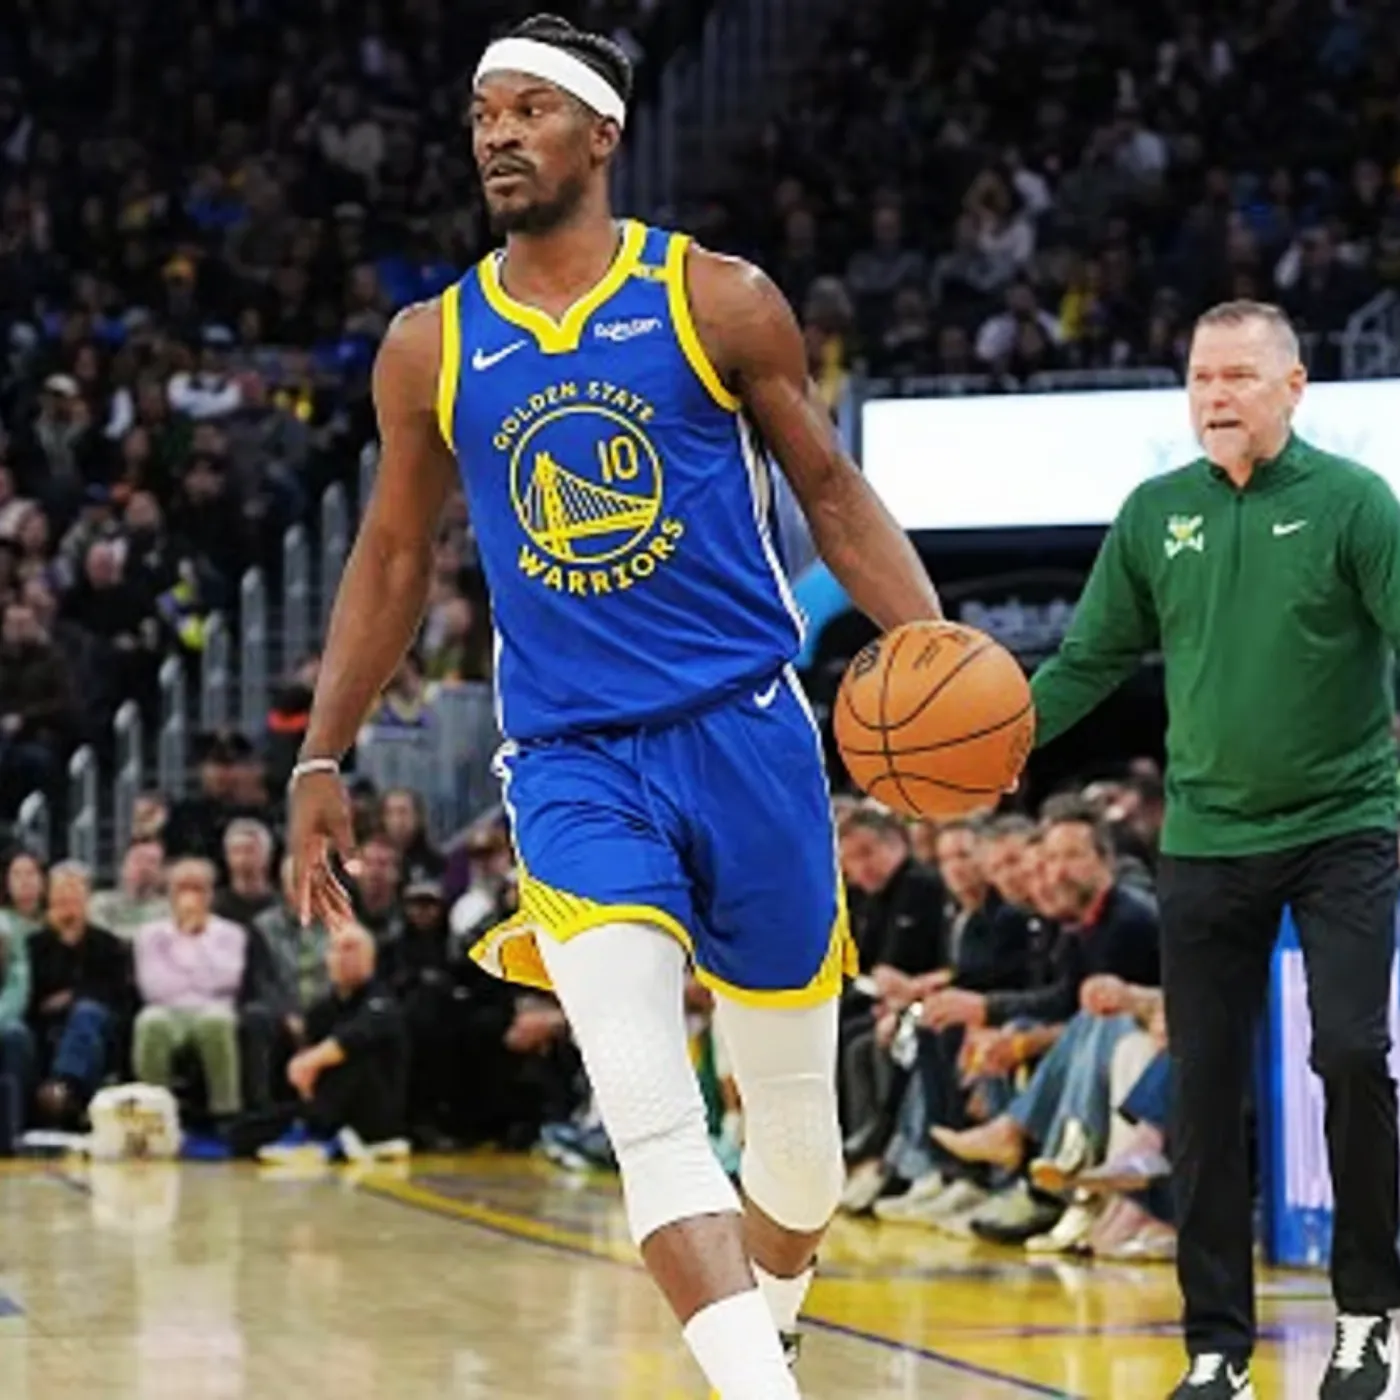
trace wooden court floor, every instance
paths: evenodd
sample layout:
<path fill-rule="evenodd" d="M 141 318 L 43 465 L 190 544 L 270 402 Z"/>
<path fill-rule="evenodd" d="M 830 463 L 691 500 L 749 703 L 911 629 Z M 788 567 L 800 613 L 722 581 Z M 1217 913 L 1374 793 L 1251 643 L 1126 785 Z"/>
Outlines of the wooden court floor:
<path fill-rule="evenodd" d="M 449 1400 L 700 1400 L 706 1392 L 627 1244 L 612 1183 L 571 1179 L 530 1160 L 472 1157 L 423 1161 L 397 1174 L 302 1173 L 235 1166 L 133 1164 L 68 1168 L 15 1162 L 0 1172 L 0 1396 L 5 1400 Z M 1160 1267 L 1027 1262 L 1014 1252 L 952 1241 L 908 1227 L 840 1221 L 830 1241 L 823 1278 L 812 1295 L 802 1385 L 808 1400 L 1006 1400 L 1034 1396 L 1160 1400 L 1179 1376 L 1173 1275 Z M 1260 1312 L 1267 1334 L 1256 1373 L 1261 1400 L 1311 1400 L 1331 1337 L 1323 1281 L 1314 1275 L 1266 1278 Z"/>

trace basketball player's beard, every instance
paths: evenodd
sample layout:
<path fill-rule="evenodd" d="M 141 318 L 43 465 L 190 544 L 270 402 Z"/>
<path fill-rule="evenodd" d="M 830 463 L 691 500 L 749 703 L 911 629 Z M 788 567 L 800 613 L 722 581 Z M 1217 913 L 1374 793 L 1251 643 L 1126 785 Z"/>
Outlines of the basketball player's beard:
<path fill-rule="evenodd" d="M 500 236 L 514 233 L 537 235 L 549 233 L 567 222 L 573 215 L 582 201 L 586 186 L 585 176 L 574 175 L 563 178 L 552 198 L 533 202 L 520 207 L 495 209 L 488 204 L 488 218 L 493 235 Z"/>

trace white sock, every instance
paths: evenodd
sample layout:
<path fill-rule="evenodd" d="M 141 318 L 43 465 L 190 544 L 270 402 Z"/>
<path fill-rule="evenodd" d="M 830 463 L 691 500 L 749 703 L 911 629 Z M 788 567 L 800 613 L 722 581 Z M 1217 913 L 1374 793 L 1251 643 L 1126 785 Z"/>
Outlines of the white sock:
<path fill-rule="evenodd" d="M 814 1277 L 815 1270 L 812 1266 L 794 1278 L 784 1278 L 771 1274 L 755 1262 L 753 1267 L 759 1288 L 769 1308 L 775 1325 L 781 1334 L 790 1334 L 796 1330 L 797 1321 Z"/>
<path fill-rule="evenodd" d="M 759 1289 L 753 1289 L 710 1304 L 692 1316 L 684 1329 L 684 1339 L 705 1375 L 722 1400 L 801 1400 L 796 1384 L 786 1364 L 772 1317 Z"/>

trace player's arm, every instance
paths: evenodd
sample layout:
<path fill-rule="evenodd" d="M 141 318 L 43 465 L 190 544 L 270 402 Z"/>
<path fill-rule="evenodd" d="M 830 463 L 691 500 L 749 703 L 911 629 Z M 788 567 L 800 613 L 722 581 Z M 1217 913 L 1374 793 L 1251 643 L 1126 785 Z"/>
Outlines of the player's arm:
<path fill-rule="evenodd" d="M 1105 537 L 1060 649 L 1033 676 L 1031 685 L 1037 720 L 1037 744 L 1044 744 L 1071 727 L 1131 675 L 1143 653 L 1156 644 L 1158 626 L 1149 588 L 1141 576 L 1133 555 L 1132 501 L 1131 497 Z"/>
<path fill-rule="evenodd" d="M 440 309 L 436 302 L 407 307 L 393 322 L 378 353 L 373 376 L 373 393 L 381 443 L 379 466 L 365 513 L 337 593 L 303 751 L 304 756 L 340 756 L 350 747 L 364 718 L 395 671 L 417 631 L 427 603 L 438 523 L 455 479 L 455 462 L 441 436 L 436 415 L 437 381 L 440 352 Z"/>
<path fill-rule="evenodd" d="M 738 397 L 775 455 L 804 512 L 819 553 L 857 606 L 883 630 L 911 621 L 943 616 L 936 592 L 908 538 L 840 446 L 828 412 L 810 379 L 804 342 L 791 308 L 772 282 L 748 263 L 693 249 L 689 255 L 688 280 L 697 332 L 720 376 Z"/>

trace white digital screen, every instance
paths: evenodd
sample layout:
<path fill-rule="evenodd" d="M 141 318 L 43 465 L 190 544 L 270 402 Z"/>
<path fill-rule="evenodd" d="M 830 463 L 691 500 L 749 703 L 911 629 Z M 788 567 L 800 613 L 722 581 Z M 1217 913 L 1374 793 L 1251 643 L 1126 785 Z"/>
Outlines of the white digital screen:
<path fill-rule="evenodd" d="M 1169 389 L 867 400 L 862 409 L 861 444 L 864 473 L 903 527 L 912 531 L 1094 526 L 1110 524 L 1127 495 L 1140 481 L 1189 463 L 1202 455 L 1191 431 L 1185 389 Z M 1385 476 L 1400 495 L 1400 379 L 1311 384 L 1294 421 L 1298 433 L 1316 446 L 1353 459 Z"/>

